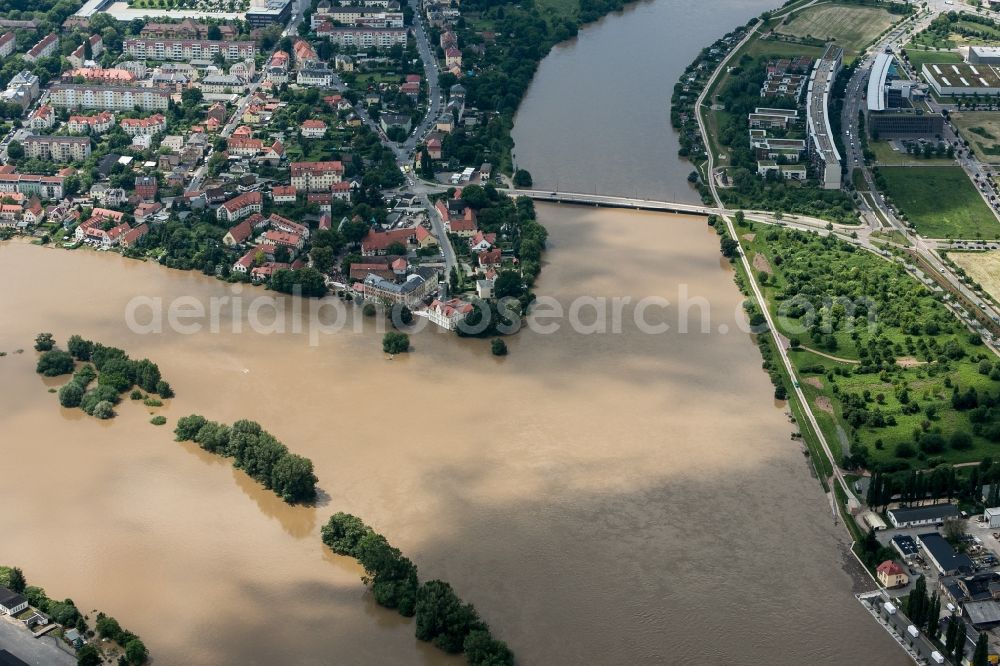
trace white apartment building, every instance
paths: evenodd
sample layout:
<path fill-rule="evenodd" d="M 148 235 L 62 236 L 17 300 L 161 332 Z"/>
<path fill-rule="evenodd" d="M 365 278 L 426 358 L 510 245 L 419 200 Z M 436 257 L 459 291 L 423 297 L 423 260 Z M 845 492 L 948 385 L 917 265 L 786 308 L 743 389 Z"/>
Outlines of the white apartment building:
<path fill-rule="evenodd" d="M 326 162 L 295 162 L 290 165 L 291 173 L 291 185 L 299 191 L 330 191 L 335 183 L 341 182 L 345 170 L 341 161 L 328 161 Z"/>
<path fill-rule="evenodd" d="M 119 111 L 132 110 L 137 106 L 144 111 L 167 110 L 171 93 L 167 90 L 129 86 L 100 86 L 65 84 L 58 84 L 51 87 L 50 104 L 56 108 L 75 108 Z"/>
<path fill-rule="evenodd" d="M 317 36 L 328 37 L 330 41 L 341 46 L 347 46 L 363 48 L 369 48 L 373 47 L 386 48 L 399 44 L 405 46 L 407 39 L 407 30 L 403 28 L 390 28 L 324 27 L 317 31 Z"/>
<path fill-rule="evenodd" d="M 50 160 L 59 162 L 82 161 L 91 155 L 91 143 L 89 137 L 51 136 L 30 136 L 25 139 L 23 146 L 27 156 L 34 159 Z"/>
<path fill-rule="evenodd" d="M 255 42 L 247 41 L 180 40 L 135 39 L 125 40 L 123 48 L 125 54 L 137 58 L 159 60 L 212 60 L 216 54 L 221 54 L 228 61 L 241 61 L 254 58 L 256 54 Z"/>

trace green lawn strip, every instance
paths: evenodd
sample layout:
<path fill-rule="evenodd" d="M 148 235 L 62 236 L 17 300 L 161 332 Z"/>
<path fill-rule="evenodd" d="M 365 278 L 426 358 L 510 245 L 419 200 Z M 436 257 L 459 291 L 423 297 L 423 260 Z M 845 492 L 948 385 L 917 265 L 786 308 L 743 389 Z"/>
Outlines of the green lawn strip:
<path fill-rule="evenodd" d="M 955 165 L 918 168 L 896 167 L 883 167 L 879 169 L 880 178 L 885 184 L 885 190 L 896 205 L 922 236 L 933 238 L 1000 238 L 1000 224 L 962 169 Z"/>
<path fill-rule="evenodd" d="M 928 63 L 957 63 L 962 62 L 962 58 L 960 54 L 952 51 L 942 51 L 922 50 L 908 45 L 905 49 L 907 57 L 912 66 L 917 72 L 921 71 L 923 64 Z"/>
<path fill-rule="evenodd" d="M 892 146 L 886 141 L 870 141 L 869 147 L 875 155 L 876 160 L 881 164 L 896 165 L 915 165 L 920 166 L 953 165 L 955 160 L 945 157 L 937 157 L 925 158 L 912 155 L 902 150 L 894 150 Z"/>

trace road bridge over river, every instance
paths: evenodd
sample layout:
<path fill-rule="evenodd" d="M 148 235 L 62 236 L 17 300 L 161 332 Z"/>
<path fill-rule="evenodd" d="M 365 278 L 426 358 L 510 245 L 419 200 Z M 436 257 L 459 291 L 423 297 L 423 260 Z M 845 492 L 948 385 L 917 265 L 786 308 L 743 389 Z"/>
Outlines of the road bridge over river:
<path fill-rule="evenodd" d="M 529 189 L 513 189 L 504 191 L 511 196 L 525 196 L 536 201 L 559 203 L 567 203 L 605 207 L 658 211 L 687 214 L 710 215 L 724 213 L 722 209 L 710 207 L 703 204 L 694 204 L 670 201 L 654 200 L 595 194 L 537 190 Z"/>

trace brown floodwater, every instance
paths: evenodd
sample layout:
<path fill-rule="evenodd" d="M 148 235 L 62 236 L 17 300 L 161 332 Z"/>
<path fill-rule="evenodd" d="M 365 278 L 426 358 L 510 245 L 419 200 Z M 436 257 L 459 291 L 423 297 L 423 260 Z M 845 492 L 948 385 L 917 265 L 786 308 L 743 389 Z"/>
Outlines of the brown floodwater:
<path fill-rule="evenodd" d="M 125 312 L 132 298 L 161 298 L 163 311 L 183 297 L 209 308 L 213 298 L 238 296 L 246 304 L 267 291 L 233 287 L 201 276 L 94 252 L 43 249 L 12 241 L 0 249 L 0 413 L 0 563 L 18 564 L 53 596 L 74 598 L 84 610 L 101 608 L 141 635 L 160 664 L 462 664 L 413 638 L 413 623 L 376 606 L 360 582 L 358 565 L 323 548 L 318 527 L 336 510 L 357 513 L 415 561 L 423 578 L 448 579 L 526 664 L 807 663 L 907 663 L 904 655 L 852 597 L 861 579 L 819 484 L 812 476 L 781 404 L 777 404 L 750 336 L 741 332 L 740 295 L 703 219 L 587 208 L 539 206 L 552 243 L 536 292 L 555 297 L 566 310 L 577 297 L 628 298 L 618 333 L 579 333 L 563 318 L 553 334 L 525 331 L 508 340 L 510 356 L 493 358 L 486 343 L 424 331 L 413 335 L 413 353 L 385 360 L 373 320 L 346 314 L 347 329 L 310 343 L 307 333 L 253 332 L 244 313 L 239 334 L 225 315 L 217 331 L 145 333 L 128 329 Z M 545 60 L 517 121 L 518 160 L 547 188 L 690 198 L 666 113 L 673 80 L 700 48 L 768 5 L 758 0 L 697 3 L 662 0 L 637 5 L 584 31 Z M 33 336 L 44 329 L 63 341 L 74 332 L 155 360 L 179 395 L 161 409 L 168 426 L 149 425 L 150 410 L 128 400 L 108 423 L 62 408 L 48 389 L 63 383 L 34 374 Z M 171 439 L 175 419 L 193 411 L 217 420 L 255 419 L 315 464 L 322 492 L 316 508 L 289 507 L 217 457 Z M 647 310 L 647 322 L 671 324 L 668 332 L 652 333 L 634 323 L 636 301 L 664 297 Z M 680 332 L 680 302 L 695 299 L 689 332 Z M 278 308 L 288 329 L 302 316 L 286 301 Z M 594 308 L 583 307 L 582 324 L 594 321 Z"/>
<path fill-rule="evenodd" d="M 208 307 L 212 298 L 232 294 L 232 287 L 208 278 L 101 253 L 44 249 L 17 242 L 0 246 L 0 352 L 0 425 L 4 479 L 0 487 L 1 560 L 17 564 L 52 593 L 113 614 L 142 636 L 162 664 L 305 664 L 460 663 L 413 639 L 412 623 L 374 605 L 360 583 L 357 564 L 324 551 L 317 533 L 322 522 L 336 509 L 357 513 L 412 557 L 424 578 L 448 579 L 527 664 L 720 663 L 842 663 L 851 658 L 902 663 L 902 653 L 854 600 L 843 531 L 833 524 L 827 500 L 810 472 L 748 335 L 739 331 L 741 298 L 718 259 L 716 238 L 701 219 L 570 207 L 540 207 L 553 242 L 538 290 L 568 307 L 579 296 L 681 299 L 682 290 L 709 303 L 710 332 L 702 332 L 699 316 L 686 334 L 678 331 L 677 307 L 649 308 L 646 320 L 672 324 L 665 334 L 641 332 L 626 306 L 619 334 L 580 334 L 565 323 L 552 335 L 526 331 L 509 340 L 510 356 L 494 359 L 486 341 L 457 339 L 427 330 L 413 336 L 414 353 L 386 361 L 370 319 L 310 345 L 306 333 L 235 333 L 225 317 L 217 332 L 144 334 L 130 331 L 123 313 L 133 297 L 192 298 Z M 36 376 L 31 341 L 38 330 L 52 331 L 61 342 L 74 332 L 156 360 L 178 396 L 161 410 L 169 425 L 152 427 L 146 407 L 128 401 L 108 423 L 60 407 L 47 388 L 61 383 Z M 289 507 L 230 467 L 230 462 L 171 439 L 175 418 L 193 411 L 218 420 L 254 418 L 315 463 L 323 496 L 318 508 Z M 243 288 L 245 301 L 267 292 Z M 287 328 L 296 315 L 286 302 Z"/>

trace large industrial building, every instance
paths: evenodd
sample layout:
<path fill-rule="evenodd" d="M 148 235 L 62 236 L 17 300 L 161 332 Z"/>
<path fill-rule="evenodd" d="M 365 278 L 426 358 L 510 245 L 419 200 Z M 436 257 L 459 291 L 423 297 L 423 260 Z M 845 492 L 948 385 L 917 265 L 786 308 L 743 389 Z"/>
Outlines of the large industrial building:
<path fill-rule="evenodd" d="M 967 61 L 972 64 L 986 64 L 995 65 L 1000 64 L 1000 47 L 992 46 L 970 46 Z"/>
<path fill-rule="evenodd" d="M 291 16 L 292 0 L 252 0 L 250 9 L 245 13 L 245 18 L 251 27 L 262 27 L 274 23 L 286 23 Z"/>
<path fill-rule="evenodd" d="M 994 66 L 987 64 L 957 63 L 925 63 L 922 68 L 922 73 L 925 79 L 938 95 L 944 96 L 967 95 L 992 96 L 1000 95 L 1000 75 Z"/>
<path fill-rule="evenodd" d="M 943 116 L 926 111 L 922 103 L 925 93 L 918 82 L 907 79 L 896 78 L 897 70 L 893 55 L 889 53 L 882 53 L 877 56 L 868 79 L 866 101 L 866 111 L 867 129 L 871 136 L 884 139 L 891 138 L 932 136 L 940 134 L 943 130 Z"/>

